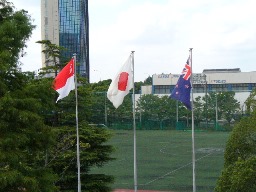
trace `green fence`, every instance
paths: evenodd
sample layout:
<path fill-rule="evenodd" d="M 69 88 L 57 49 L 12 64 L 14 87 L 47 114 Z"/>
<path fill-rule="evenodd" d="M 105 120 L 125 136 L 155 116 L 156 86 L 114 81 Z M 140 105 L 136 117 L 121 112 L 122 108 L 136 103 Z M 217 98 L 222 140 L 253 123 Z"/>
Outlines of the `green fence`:
<path fill-rule="evenodd" d="M 150 119 L 144 120 L 146 119 L 142 120 L 136 120 L 136 129 L 139 130 L 191 130 L 191 121 L 180 121 L 176 122 L 176 120 L 167 120 L 159 121 Z M 210 131 L 228 131 L 231 129 L 230 126 L 226 125 L 222 125 L 218 123 L 212 122 L 195 122 L 194 127 L 195 130 Z M 133 120 L 126 120 L 128 119 L 121 121 L 109 122 L 106 126 L 112 129 L 117 130 L 132 130 L 133 128 Z"/>

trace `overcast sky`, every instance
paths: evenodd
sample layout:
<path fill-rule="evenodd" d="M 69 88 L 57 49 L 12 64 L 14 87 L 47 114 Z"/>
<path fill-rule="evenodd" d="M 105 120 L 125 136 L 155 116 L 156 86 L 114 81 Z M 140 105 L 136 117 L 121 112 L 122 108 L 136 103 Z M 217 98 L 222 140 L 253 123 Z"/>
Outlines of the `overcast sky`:
<path fill-rule="evenodd" d="M 128 57 L 131 51 L 135 51 L 135 81 L 143 81 L 150 75 L 163 73 L 167 74 L 171 73 L 180 74 L 189 54 L 189 48 L 193 48 L 193 73 L 200 73 L 205 69 L 230 68 L 240 68 L 243 72 L 250 71 L 256 71 L 256 26 L 255 22 L 256 14 L 255 8 L 256 4 L 255 0 L 147 0 L 89 0 L 89 25 L 91 82 L 113 78 L 118 70 Z M 23 62 L 23 71 L 32 71 L 41 67 L 41 47 L 34 42 L 41 40 L 40 27 L 40 0 L 11 0 L 17 9 L 23 9 L 27 10 L 34 20 L 34 23 L 37 27 L 28 43 L 27 54 L 21 61 Z"/>

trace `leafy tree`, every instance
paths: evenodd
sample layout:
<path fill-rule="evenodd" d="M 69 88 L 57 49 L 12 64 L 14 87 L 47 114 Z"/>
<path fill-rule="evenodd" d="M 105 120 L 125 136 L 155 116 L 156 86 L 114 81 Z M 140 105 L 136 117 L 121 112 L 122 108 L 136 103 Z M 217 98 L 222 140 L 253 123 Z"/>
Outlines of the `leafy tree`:
<path fill-rule="evenodd" d="M 41 107 L 41 103 L 37 100 L 33 98 L 26 97 L 22 90 L 18 90 L 11 94 L 7 94 L 0 99 L 0 136 L 0 146 L 1 154 L 0 159 L 1 163 L 0 181 L 1 185 L 0 186 L 1 191 L 20 191 L 23 189 L 29 191 L 54 191 L 55 188 L 53 183 L 57 176 L 47 167 L 45 167 L 44 159 L 46 150 L 53 142 L 50 127 L 46 126 L 43 120 L 38 112 Z"/>
<path fill-rule="evenodd" d="M 232 118 L 233 120 L 234 114 L 237 114 L 240 109 L 240 105 L 238 101 L 234 98 L 235 94 L 235 92 L 222 92 L 220 93 L 219 93 L 217 97 L 218 97 L 218 105 L 219 109 L 220 117 L 226 119 L 230 125 Z"/>
<path fill-rule="evenodd" d="M 223 171 L 221 176 L 218 181 L 217 185 L 215 189 L 216 192 L 238 192 L 236 191 L 243 192 L 254 192 L 256 188 L 255 182 L 256 176 L 256 157 L 254 156 L 244 160 L 240 159 L 240 158 L 232 165 L 227 166 Z"/>
<path fill-rule="evenodd" d="M 45 61 L 45 66 L 47 67 L 42 68 L 41 73 L 41 75 L 51 74 L 54 73 L 54 76 L 57 76 L 57 72 L 62 68 L 67 61 L 67 59 L 62 59 L 60 63 L 61 53 L 61 51 L 66 49 L 65 48 L 52 43 L 51 42 L 50 40 L 41 40 L 43 41 L 38 41 L 36 42 L 44 46 L 44 50 L 42 51 L 45 55 L 46 60 Z"/>
<path fill-rule="evenodd" d="M 78 88 L 79 129 L 80 141 L 80 154 L 81 172 L 82 190 L 89 191 L 110 191 L 108 184 L 114 181 L 112 177 L 104 174 L 98 175 L 90 174 L 91 167 L 96 166 L 102 166 L 113 158 L 109 157 L 113 150 L 112 146 L 105 144 L 107 140 L 111 138 L 111 133 L 106 129 L 99 128 L 95 126 L 89 126 L 87 120 L 90 119 L 91 112 L 90 111 L 93 98 L 90 89 L 90 85 L 85 82 L 85 84 L 81 84 Z M 56 185 L 59 186 L 62 191 L 73 191 L 77 188 L 76 147 L 76 135 L 75 96 L 73 91 L 69 96 L 57 103 L 58 110 L 58 114 L 61 114 L 59 118 L 60 126 L 54 128 L 57 134 L 57 142 L 54 148 L 49 152 L 49 165 L 58 175 L 60 179 L 57 181 Z"/>
<path fill-rule="evenodd" d="M 255 100 L 256 93 L 256 89 L 254 89 L 250 94 L 248 98 L 247 98 L 245 102 L 246 106 L 246 113 L 249 114 L 250 114 L 255 111 L 256 105 L 256 98 Z"/>
<path fill-rule="evenodd" d="M 81 178 L 82 190 L 87 191 L 110 191 L 108 184 L 112 182 L 113 180 L 112 176 L 108 176 L 103 174 L 99 175 L 89 174 L 91 167 L 96 166 L 103 166 L 104 164 L 112 159 L 110 155 L 113 150 L 112 146 L 104 144 L 112 136 L 108 130 L 89 126 L 88 123 L 92 118 L 93 111 L 91 111 L 94 99 L 92 92 L 92 86 L 87 82 L 85 78 L 80 78 L 78 75 L 78 80 L 79 84 L 78 89 L 78 110 L 80 149 Z M 69 95 L 69 96 L 59 101 L 54 107 L 49 104 L 48 112 L 49 116 L 47 118 L 51 124 L 56 137 L 56 142 L 47 153 L 47 167 L 51 168 L 58 175 L 58 179 L 55 184 L 59 187 L 61 191 L 74 191 L 77 187 L 76 136 L 76 100 L 74 90 Z M 52 70 L 57 71 L 61 70 L 62 65 L 58 64 L 63 60 L 60 57 L 61 47 L 53 44 L 49 41 L 38 41 L 46 46 L 44 52 L 47 56 L 47 61 L 53 63 L 42 70 L 47 73 Z M 52 103 L 56 101 L 56 96 L 54 97 L 48 101 Z M 49 77 L 49 81 L 53 81 L 53 79 Z"/>
<path fill-rule="evenodd" d="M 171 119 L 175 119 L 175 114 L 176 114 L 174 109 L 176 108 L 176 101 L 175 101 L 171 99 L 167 96 L 159 97 L 157 95 L 153 95 L 150 94 L 146 95 L 142 95 L 141 97 L 137 103 L 137 109 L 140 110 L 141 114 L 144 117 L 142 118 L 160 121 L 160 126 L 162 129 L 162 124 L 164 120 Z"/>
<path fill-rule="evenodd" d="M 152 85 L 152 76 L 149 76 L 144 80 L 143 85 Z"/>
<path fill-rule="evenodd" d="M 255 114 L 252 116 L 243 118 L 235 127 L 227 143 L 226 149 L 225 152 L 225 165 L 229 165 L 232 164 L 240 158 L 244 160 L 251 156 L 252 155 L 256 155 L 256 116 Z"/>
<path fill-rule="evenodd" d="M 194 104 L 194 116 L 195 122 L 199 122 L 198 123 L 203 119 L 205 118 L 204 113 L 204 102 L 203 104 L 202 100 L 200 96 L 196 98 L 195 99 L 195 100 L 193 104 Z"/>
<path fill-rule="evenodd" d="M 212 92 L 207 95 L 207 106 L 204 108 L 208 111 L 207 112 L 209 119 L 215 121 L 216 117 L 216 105 L 217 103 L 218 119 L 226 119 L 230 126 L 230 123 L 234 116 L 234 114 L 238 113 L 238 111 L 240 108 L 239 102 L 234 98 L 235 94 L 234 92 L 220 92 L 216 93 Z M 205 98 L 206 97 L 203 97 L 203 101 L 206 101 Z"/>
<path fill-rule="evenodd" d="M 5 0 L 0 0 L 0 37 L 1 35 L 0 44 L 0 64 L 1 62 L 0 69 L 1 71 L 5 71 L 9 69 L 19 67 L 18 59 L 20 54 L 24 55 L 23 50 L 26 46 L 26 42 L 31 35 L 32 31 L 35 27 L 31 22 L 31 18 L 25 10 L 14 11 L 14 6 L 9 2 Z"/>
<path fill-rule="evenodd" d="M 239 191 L 244 192 L 248 192 L 246 191 L 252 192 L 256 190 L 255 180 L 256 176 L 256 144 L 256 115 L 255 112 L 252 116 L 243 118 L 235 127 L 227 143 L 225 152 L 224 157 L 225 159 L 224 168 L 220 177 L 218 180 L 217 185 L 215 189 L 216 192 L 227 192 L 225 191 L 235 192 Z"/>
<path fill-rule="evenodd" d="M 56 180 L 56 176 L 49 167 L 45 167 L 44 161 L 45 151 L 52 142 L 52 137 L 50 129 L 44 122 L 40 114 L 42 108 L 42 103 L 38 100 L 32 97 L 27 91 L 27 85 L 30 79 L 19 71 L 20 64 L 18 62 L 19 57 L 23 55 L 23 48 L 26 47 L 26 42 L 30 36 L 34 27 L 31 22 L 30 16 L 23 10 L 15 12 L 12 4 L 4 0 L 0 0 L 0 36 L 1 34 L 0 44 L 0 130 L 0 191 L 55 191 L 56 187 L 52 184 Z"/>
<path fill-rule="evenodd" d="M 107 80 L 100 81 L 97 83 L 92 83 L 90 84 L 93 92 L 107 92 L 108 89 L 110 85 L 111 81 L 111 79 L 109 79 Z"/>

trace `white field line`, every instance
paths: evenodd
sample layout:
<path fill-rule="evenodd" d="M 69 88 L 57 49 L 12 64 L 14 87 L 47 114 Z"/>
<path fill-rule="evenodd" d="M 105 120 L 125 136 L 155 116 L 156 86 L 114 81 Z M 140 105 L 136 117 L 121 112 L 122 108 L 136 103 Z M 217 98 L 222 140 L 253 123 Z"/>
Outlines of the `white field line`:
<path fill-rule="evenodd" d="M 144 184 L 141 185 L 147 185 L 152 183 L 158 180 L 162 179 L 168 175 L 177 171 L 183 168 L 192 164 L 192 162 L 188 163 L 180 167 L 165 174 L 159 177 Z M 214 153 L 210 153 L 206 155 L 195 160 L 197 161 L 201 160 L 201 159 L 206 157 Z"/>

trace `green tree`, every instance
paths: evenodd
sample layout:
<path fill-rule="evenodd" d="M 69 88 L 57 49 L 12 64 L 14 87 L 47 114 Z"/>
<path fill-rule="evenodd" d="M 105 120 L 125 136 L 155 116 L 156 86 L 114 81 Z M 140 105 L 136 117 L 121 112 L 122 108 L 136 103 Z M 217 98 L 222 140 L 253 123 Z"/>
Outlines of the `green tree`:
<path fill-rule="evenodd" d="M 66 59 L 61 59 L 61 51 L 64 50 L 65 50 L 65 48 L 52 43 L 51 42 L 50 40 L 44 40 L 35 42 L 41 44 L 44 48 L 42 52 L 43 53 L 44 53 L 46 59 L 45 62 L 45 66 L 47 67 L 42 68 L 40 72 L 41 72 L 41 75 L 50 74 L 54 74 L 54 76 L 57 76 L 57 72 L 63 67 L 68 60 Z"/>
<path fill-rule="evenodd" d="M 255 111 L 256 107 L 256 98 L 255 100 L 256 93 L 256 89 L 254 89 L 250 94 L 248 98 L 247 98 L 245 102 L 246 106 L 246 113 L 249 114 L 250 114 Z"/>
<path fill-rule="evenodd" d="M 144 80 L 143 85 L 152 85 L 152 76 L 149 76 Z"/>
<path fill-rule="evenodd" d="M 227 143 L 224 158 L 225 159 L 224 168 L 221 175 L 218 180 L 217 185 L 215 189 L 216 192 L 235 192 L 239 191 L 244 192 L 252 192 L 256 190 L 255 180 L 256 176 L 255 165 L 256 167 L 256 115 L 255 112 L 252 116 L 243 118 L 234 128 Z"/>
<path fill-rule="evenodd" d="M 27 91 L 27 85 L 29 81 L 29 77 L 21 73 L 19 70 L 20 65 L 18 61 L 19 57 L 23 55 L 23 48 L 26 47 L 26 42 L 30 36 L 34 27 L 31 22 L 31 19 L 25 10 L 15 11 L 14 5 L 4 0 L 0 0 L 0 36 L 1 34 L 0 44 L 0 130 L 0 191 L 55 191 L 56 189 L 53 183 L 57 178 L 50 168 L 46 167 L 44 161 L 45 151 L 52 142 L 52 137 L 50 128 L 44 124 L 44 121 L 40 114 L 43 107 L 41 102 L 30 95 Z"/>
<path fill-rule="evenodd" d="M 85 82 L 85 84 L 81 84 L 78 88 L 79 129 L 80 143 L 80 152 L 81 176 L 82 190 L 87 191 L 110 191 L 111 189 L 108 185 L 113 181 L 113 177 L 104 174 L 98 175 L 90 174 L 90 169 L 95 166 L 103 166 L 107 161 L 113 160 L 110 156 L 113 150 L 112 146 L 105 144 L 111 138 L 111 132 L 106 129 L 99 128 L 95 126 L 89 126 L 88 121 L 90 118 L 91 113 L 90 111 L 93 98 L 91 93 L 91 89 L 89 84 Z M 76 145 L 76 133 L 75 96 L 73 91 L 69 96 L 57 103 L 57 110 L 59 115 L 59 126 L 54 128 L 57 134 L 57 142 L 54 148 L 49 152 L 49 161 L 48 165 L 58 174 L 59 178 L 56 185 L 60 187 L 61 191 L 74 191 L 77 187 L 77 176 Z"/>
<path fill-rule="evenodd" d="M 156 95 L 149 94 L 147 95 L 142 95 L 137 103 L 137 109 L 141 114 L 143 118 L 143 119 L 159 121 L 160 123 L 160 127 L 161 129 L 163 125 L 162 124 L 164 120 L 175 119 L 176 111 L 176 101 L 171 99 L 167 96 L 159 97 Z"/>
<path fill-rule="evenodd" d="M 45 153 L 44 153 L 53 142 L 50 127 L 45 125 L 42 117 L 38 113 L 42 107 L 40 102 L 36 99 L 27 96 L 24 90 L 18 90 L 6 95 L 0 99 L 0 133 L 0 146 L 1 154 L 0 159 L 1 163 L 0 182 L 0 187 L 1 191 L 18 191 L 22 189 L 30 191 L 54 191 L 55 188 L 53 184 L 57 176 L 47 167 L 45 165 L 44 161 Z"/>
<path fill-rule="evenodd" d="M 112 146 L 104 144 L 112 136 L 108 130 L 90 126 L 88 122 L 92 119 L 93 111 L 91 111 L 94 99 L 92 93 L 92 86 L 87 82 L 85 78 L 82 78 L 77 75 L 79 84 L 78 89 L 78 111 L 80 147 L 81 147 L 80 153 L 81 175 L 82 190 L 87 191 L 110 191 L 108 184 L 112 182 L 113 178 L 104 174 L 100 175 L 94 175 L 89 173 L 92 166 L 102 166 L 109 161 L 113 159 L 110 156 L 113 150 Z M 47 122 L 51 123 L 57 142 L 47 152 L 47 167 L 52 168 L 59 178 L 56 184 L 60 189 L 62 191 L 74 191 L 77 187 L 77 173 L 76 150 L 76 101 L 74 91 L 72 91 L 68 96 L 58 102 L 54 107 L 49 104 Z M 47 62 L 53 62 L 54 65 L 50 65 L 42 70 L 47 73 L 53 69 L 55 72 L 60 71 L 63 65 L 59 64 L 62 60 L 60 57 L 61 48 L 48 41 L 38 41 L 46 46 L 44 52 L 47 56 Z M 56 96 L 47 101 L 52 103 L 56 101 Z M 49 77 L 49 81 L 53 81 L 53 79 Z"/>
<path fill-rule="evenodd" d="M 200 120 L 201 122 L 204 118 L 205 120 L 204 106 L 205 106 L 203 102 L 202 103 L 202 99 L 199 95 L 199 97 L 195 98 L 194 105 L 194 117 L 195 123 L 200 123 Z"/>
<path fill-rule="evenodd" d="M 216 93 L 212 92 L 207 95 L 207 106 L 204 107 L 207 111 L 208 116 L 210 120 L 215 121 L 216 117 L 216 106 L 217 104 L 218 120 L 223 119 L 227 120 L 227 121 L 230 126 L 231 121 L 234 117 L 235 113 L 236 115 L 240 109 L 240 105 L 238 101 L 234 98 L 235 94 L 234 92 L 220 92 Z M 203 97 L 204 104 L 206 104 L 205 99 L 205 97 Z"/>

